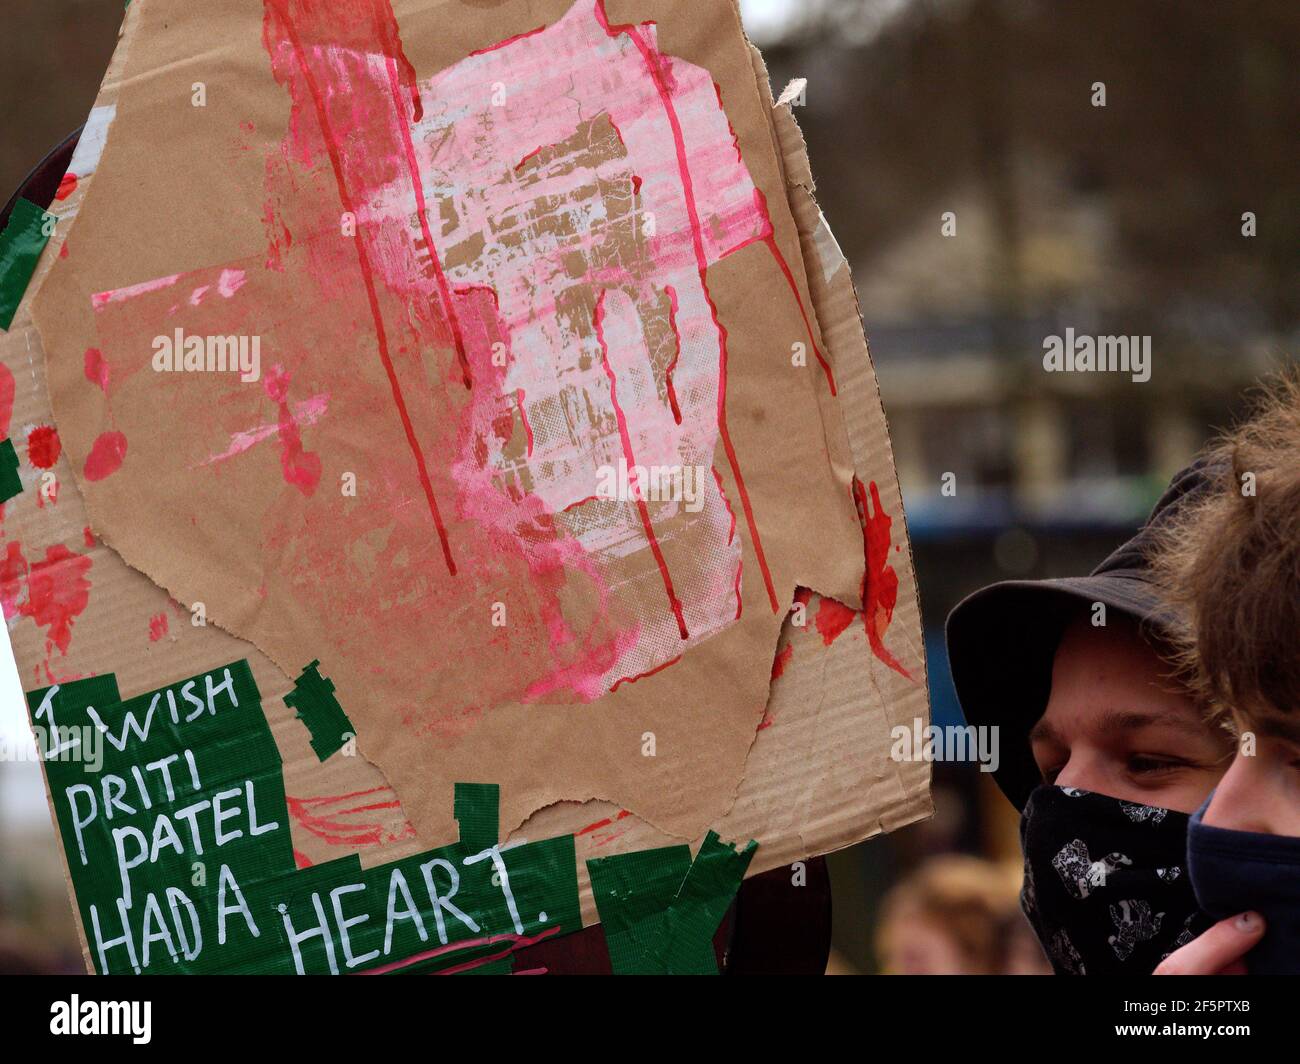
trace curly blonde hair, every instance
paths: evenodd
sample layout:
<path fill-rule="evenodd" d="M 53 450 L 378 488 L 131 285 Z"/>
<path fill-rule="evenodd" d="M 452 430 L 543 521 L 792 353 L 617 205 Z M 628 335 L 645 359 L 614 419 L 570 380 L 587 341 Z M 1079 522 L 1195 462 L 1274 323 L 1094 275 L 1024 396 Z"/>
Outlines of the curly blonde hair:
<path fill-rule="evenodd" d="M 1202 456 L 1208 489 L 1156 538 L 1150 559 L 1153 575 L 1171 616 L 1168 656 L 1179 678 L 1205 705 L 1211 716 L 1223 722 L 1235 709 L 1251 719 L 1300 713 L 1300 372 L 1293 368 L 1267 379 L 1254 395 L 1248 417 L 1213 441 Z"/>

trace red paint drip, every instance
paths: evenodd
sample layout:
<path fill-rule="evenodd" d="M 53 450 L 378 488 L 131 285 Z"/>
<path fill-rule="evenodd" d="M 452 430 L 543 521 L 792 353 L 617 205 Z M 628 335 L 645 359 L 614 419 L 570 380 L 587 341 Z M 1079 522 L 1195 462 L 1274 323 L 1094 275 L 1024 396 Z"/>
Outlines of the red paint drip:
<path fill-rule="evenodd" d="M 527 457 L 532 457 L 534 445 L 534 435 L 527 414 L 524 389 L 516 389 L 516 400 L 520 416 L 526 435 Z"/>
<path fill-rule="evenodd" d="M 483 55 L 508 46 L 520 40 L 542 33 L 547 27 L 543 25 L 532 30 L 520 33 L 478 50 L 471 51 L 468 55 L 473 56 Z"/>
<path fill-rule="evenodd" d="M 435 497 L 424 456 L 417 439 L 388 348 L 388 342 L 376 290 L 373 268 L 362 236 L 359 230 L 353 237 L 375 329 L 380 356 L 407 440 L 416 462 L 419 479 L 440 541 L 448 571 L 455 576 L 456 570 L 445 527 Z M 341 204 L 346 212 L 357 215 L 344 176 L 340 149 L 330 124 L 323 100 L 295 27 L 284 9 L 286 0 L 266 0 L 269 12 L 273 10 L 283 28 L 312 101 L 334 174 Z M 320 12 L 322 17 L 328 19 L 329 12 Z M 421 212 L 422 224 L 427 225 Z M 269 19 L 267 29 L 269 41 Z"/>
<path fill-rule="evenodd" d="M 602 27 L 610 38 L 625 34 L 633 41 L 658 92 L 673 135 L 685 201 L 691 226 L 693 244 L 702 288 L 718 333 L 720 352 L 718 403 L 719 433 L 735 480 L 753 545 L 773 612 L 779 609 L 775 590 L 728 425 L 726 416 L 727 350 L 727 333 L 719 318 L 707 285 L 707 258 L 682 129 L 665 75 L 662 59 L 645 40 L 639 28 L 631 24 L 611 26 L 602 0 L 597 0 L 595 14 Z"/>
<path fill-rule="evenodd" d="M 861 482 L 854 476 L 852 488 L 863 527 L 866 565 L 862 595 L 864 606 L 864 621 L 869 643 L 876 657 L 908 680 L 913 677 L 884 646 L 883 637 L 891 621 L 896 604 L 899 584 L 897 574 L 889 561 L 892 520 L 882 507 L 877 486 L 873 480 L 870 485 L 870 508 Z"/>
<path fill-rule="evenodd" d="M 680 655 L 655 667 L 645 672 L 628 677 L 623 677 L 616 681 L 610 688 L 611 693 L 615 691 L 624 683 L 633 684 L 642 679 L 647 678 L 661 672 L 682 659 Z"/>
<path fill-rule="evenodd" d="M 665 371 L 666 392 L 675 421 L 678 425 L 682 425 L 682 417 L 673 381 L 673 375 L 681 354 L 681 337 L 677 322 L 677 316 L 679 305 L 677 294 L 674 287 L 670 285 L 665 287 L 665 291 L 670 300 L 669 319 L 669 325 L 674 337 L 675 349 L 673 357 Z"/>
<path fill-rule="evenodd" d="M 614 408 L 626 461 L 629 469 L 635 468 L 636 463 L 626 416 L 618 401 L 616 375 L 609 359 L 609 353 L 603 330 L 604 306 L 607 290 L 602 289 L 595 306 L 594 325 L 597 339 L 602 352 L 604 369 L 609 381 L 611 402 Z M 661 574 L 671 608 L 676 618 L 681 639 L 685 640 L 689 638 L 681 602 L 677 598 L 667 566 L 652 525 L 648 507 L 638 484 L 633 490 L 640 517 L 651 549 Z"/>
<path fill-rule="evenodd" d="M 517 174 L 530 160 L 540 155 L 545 146 L 544 145 L 536 148 L 523 156 L 513 169 Z"/>
<path fill-rule="evenodd" d="M 773 663 L 771 675 L 773 682 L 781 676 L 792 659 L 794 651 L 794 645 L 791 643 L 779 651 L 775 657 Z"/>
<path fill-rule="evenodd" d="M 27 439 L 28 457 L 33 466 L 43 469 L 53 468 L 61 453 L 61 442 L 57 430 L 49 426 L 40 426 L 30 431 Z"/>
<path fill-rule="evenodd" d="M 78 184 L 78 180 L 77 175 L 69 171 L 62 178 L 55 194 L 55 199 L 59 201 L 63 201 L 69 198 L 77 188 Z"/>
<path fill-rule="evenodd" d="M 157 642 L 167 635 L 169 626 L 168 618 L 165 612 L 161 612 L 149 618 L 149 638 L 151 642 Z"/>
<path fill-rule="evenodd" d="M 776 241 L 775 229 L 768 210 L 766 198 L 760 189 L 755 189 L 754 195 L 756 206 L 765 220 L 768 231 L 764 241 L 780 268 L 795 299 L 806 328 L 809 342 L 824 372 L 832 396 L 837 396 L 837 389 L 831 367 L 817 344 L 813 334 L 813 328 L 792 272 Z"/>
<path fill-rule="evenodd" d="M 88 481 L 96 482 L 104 479 L 118 470 L 123 462 L 127 449 L 127 440 L 124 434 L 118 431 L 105 431 L 96 438 L 86 459 L 83 469 L 83 474 Z"/>
<path fill-rule="evenodd" d="M 596 495 L 591 495 L 569 504 L 563 508 L 561 512 L 566 513 L 589 502 L 596 501 L 600 497 Z"/>

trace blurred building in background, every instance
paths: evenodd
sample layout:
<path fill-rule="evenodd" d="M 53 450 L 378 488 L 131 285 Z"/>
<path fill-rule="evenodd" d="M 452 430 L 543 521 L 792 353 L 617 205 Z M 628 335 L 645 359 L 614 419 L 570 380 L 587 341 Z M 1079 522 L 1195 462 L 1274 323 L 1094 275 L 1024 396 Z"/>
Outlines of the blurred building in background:
<path fill-rule="evenodd" d="M 935 724 L 962 723 L 949 678 L 941 627 L 949 611 L 965 594 L 999 579 L 1086 573 L 1137 527 L 1169 479 L 1238 408 L 1245 388 L 1294 353 L 1300 321 L 1300 91 L 1300 6 L 1288 0 L 1247 4 L 1021 0 L 752 0 L 748 25 L 765 54 L 776 90 L 797 76 L 809 82 L 798 117 L 808 142 L 820 205 L 852 265 L 899 467 L 922 601 Z M 955 849 L 1009 862 L 1018 858 L 1014 813 L 987 777 L 966 766 L 936 766 L 935 820 L 833 857 L 838 962 L 850 969 L 875 970 L 871 928 L 883 889 L 928 856 Z M 1044 340 L 1069 328 L 1084 336 L 1150 336 L 1151 379 L 1136 384 L 1128 374 L 1044 372 Z"/>
<path fill-rule="evenodd" d="M 943 647 L 942 622 L 960 597 L 993 580 L 1084 573 L 1133 532 L 1172 473 L 1188 461 L 1215 426 L 1227 424 L 1252 380 L 1295 353 L 1300 321 L 1300 91 L 1300 4 L 1290 0 L 1230 4 L 1177 0 L 741 0 L 748 29 L 764 51 L 777 92 L 792 77 L 809 79 L 805 102 L 796 113 L 808 141 L 820 204 L 852 265 L 893 437 L 922 597 L 935 723 L 960 723 Z M 87 114 L 116 40 L 121 0 L 10 0 L 0 62 L 5 134 L 0 146 L 0 200 Z M 893 884 L 936 854 L 967 853 L 1010 865 L 1017 857 L 1014 813 L 987 777 L 968 765 L 938 765 L 933 820 L 834 856 L 836 969 L 876 971 L 874 930 L 881 899 Z M 78 949 L 36 766 L 0 764 L 0 938 L 37 938 L 54 963 Z M 1120 374 L 1045 373 L 1043 340 L 1069 328 L 1081 335 L 1150 336 L 1152 375 L 1144 384 Z"/>

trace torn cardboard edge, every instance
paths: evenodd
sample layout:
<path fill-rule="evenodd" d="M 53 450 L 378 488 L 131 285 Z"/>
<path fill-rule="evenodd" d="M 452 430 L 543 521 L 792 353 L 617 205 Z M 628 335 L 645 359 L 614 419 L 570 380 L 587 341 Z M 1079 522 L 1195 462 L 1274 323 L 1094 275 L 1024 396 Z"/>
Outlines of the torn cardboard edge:
<path fill-rule="evenodd" d="M 929 765 L 906 765 L 897 775 L 898 793 L 885 796 L 886 779 L 879 777 L 877 783 L 869 784 L 873 797 L 866 802 L 871 811 L 866 818 L 859 817 L 851 821 L 819 818 L 808 826 L 793 827 L 794 819 L 778 814 L 770 830 L 763 830 L 764 845 L 746 873 L 753 874 L 817 852 L 826 852 L 851 844 L 880 830 L 892 830 L 929 814 L 928 789 Z M 766 784 L 758 786 L 758 776 L 773 766 L 804 758 L 813 750 L 820 751 L 813 763 L 837 751 L 837 744 L 820 742 L 804 727 L 799 738 L 783 727 L 772 727 L 752 742 L 728 822 L 738 826 L 734 836 L 745 837 L 744 823 L 754 825 L 765 818 L 771 820 L 771 813 L 759 814 L 761 809 L 773 809 L 772 799 L 760 797 L 773 789 Z M 534 826 L 544 824 L 553 825 L 558 832 L 568 828 L 578 834 L 580 845 L 588 847 L 595 845 L 617 848 L 625 844 L 642 845 L 662 839 L 649 827 L 616 806 L 595 799 L 585 803 L 557 802 L 555 808 L 545 807 L 528 818 L 523 832 L 535 835 Z M 799 269 L 808 279 L 819 328 L 823 329 L 825 342 L 842 377 L 851 365 L 841 353 L 859 348 L 870 359 L 861 329 L 860 315 L 850 281 L 848 286 L 853 305 L 853 329 L 846 316 L 844 321 L 830 321 L 825 311 L 824 292 L 813 282 L 827 273 L 827 266 L 817 250 L 810 251 L 805 223 L 800 211 L 794 212 L 805 247 Z M 781 711 L 780 722 L 794 730 L 807 716 L 808 706 L 781 706 L 782 699 L 798 703 L 805 697 L 795 693 L 791 683 L 798 680 L 803 661 L 809 663 L 808 673 L 816 674 L 813 659 L 796 656 L 784 678 L 773 684 L 769 692 L 768 709 Z M 882 472 L 879 456 L 882 449 L 888 454 L 888 439 L 880 439 L 879 429 L 864 437 L 869 441 L 874 438 L 876 444 L 866 446 L 868 457 L 862 460 L 864 434 L 850 431 L 858 471 L 864 481 L 868 479 L 867 472 L 874 471 L 891 512 L 901 513 L 901 509 L 890 506 L 889 498 L 896 490 L 892 467 Z M 308 794 L 321 793 L 330 786 L 329 779 L 349 779 L 349 760 L 335 758 L 320 781 L 302 765 L 298 768 L 299 783 Z M 115 69 L 119 71 L 126 54 L 127 39 L 116 53 L 94 114 L 104 115 L 101 124 L 105 129 L 116 105 L 112 98 L 117 88 Z M 836 700 L 860 700 L 861 682 L 860 678 L 846 681 L 836 690 L 834 683 L 819 715 L 829 720 L 835 717 L 833 710 Z M 879 734 L 866 706 L 842 721 L 851 727 L 845 735 L 853 735 L 852 743 L 861 744 L 869 736 Z M 925 715 L 924 692 L 912 690 L 893 703 L 887 702 L 884 708 L 890 717 L 904 717 L 908 706 L 915 707 L 920 715 Z M 895 635 L 905 630 L 908 601 L 914 602 L 914 581 L 910 576 L 910 550 L 907 576 L 903 581 L 894 631 Z M 296 748 L 298 740 L 284 729 L 284 720 L 293 729 L 302 729 L 287 716 L 278 719 L 275 729 L 278 744 L 287 749 Z M 830 785 L 836 773 L 822 768 L 809 781 L 804 791 L 810 794 Z M 842 673 L 840 662 L 847 663 L 851 656 L 838 644 L 826 652 L 832 663 L 831 673 Z M 377 859 L 394 848 L 391 842 L 362 850 L 364 863 Z M 314 855 L 321 851 L 311 837 L 301 838 L 299 826 L 294 824 L 295 842 Z M 585 919 L 592 920 L 596 914 L 584 881 L 584 899 Z M 816 700 L 823 696 L 812 689 L 815 679 L 814 675 L 804 678 L 802 690 Z M 64 508 L 79 509 L 76 490 L 65 493 Z M 39 339 L 33 334 L 28 341 L 28 351 L 40 351 Z M 41 275 L 47 270 L 52 256 L 47 256 L 40 268 Z M 846 407 L 853 405 L 848 394 L 842 392 L 841 399 Z M 84 182 L 74 195 L 76 203 L 88 183 Z M 775 799 L 782 808 L 790 803 L 778 794 Z M 787 184 L 791 168 L 788 160 L 778 153 L 787 167 Z M 878 405 L 878 389 L 871 388 L 871 396 Z M 776 126 L 780 116 L 774 118 L 773 139 L 777 143 Z M 138 570 L 130 570 L 128 584 L 138 575 Z M 885 676 L 885 691 L 890 690 L 891 677 Z M 137 10 L 129 12 L 128 19 L 135 17 L 140 5 L 135 5 Z M 862 364 L 862 372 L 868 372 L 869 361 Z M 870 746 L 861 745 L 865 758 Z M 286 688 L 291 681 L 285 676 L 282 682 Z M 60 212 L 65 218 L 70 213 L 67 209 Z M 836 269 L 835 276 L 848 272 Z M 820 261 L 823 268 L 818 270 L 815 264 Z M 864 410 L 860 421 L 867 421 Z M 844 677 L 857 675 L 851 670 Z M 884 750 L 875 755 L 884 758 Z M 29 657 L 24 666 L 35 660 Z M 93 667 L 103 667 L 102 661 Z M 925 661 L 918 653 L 917 660 Z M 816 216 L 820 224 L 820 211 Z"/>

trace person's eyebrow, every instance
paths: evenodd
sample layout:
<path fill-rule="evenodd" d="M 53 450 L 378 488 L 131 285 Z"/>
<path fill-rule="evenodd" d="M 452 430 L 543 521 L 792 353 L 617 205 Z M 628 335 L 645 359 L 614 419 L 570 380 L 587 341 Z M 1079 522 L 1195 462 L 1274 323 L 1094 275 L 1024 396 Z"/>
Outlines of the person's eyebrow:
<path fill-rule="evenodd" d="M 1151 711 L 1108 709 L 1100 715 L 1097 722 L 1097 730 L 1107 732 L 1120 732 L 1135 731 L 1149 727 L 1165 727 L 1185 732 L 1192 735 L 1202 736 L 1207 733 L 1207 725 L 1197 717 L 1175 710 Z"/>

